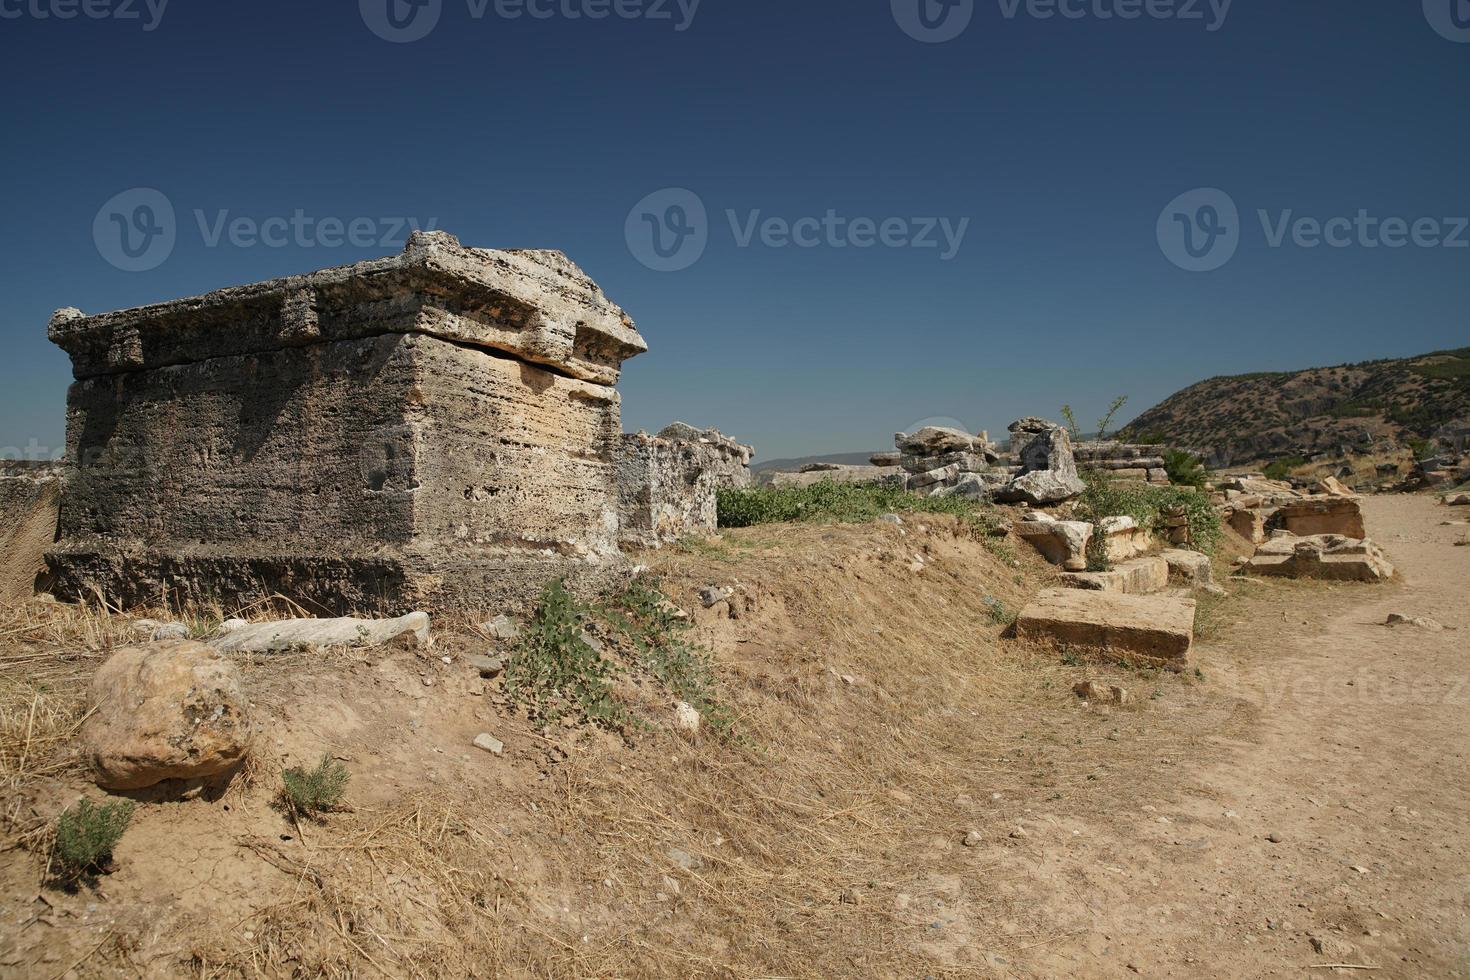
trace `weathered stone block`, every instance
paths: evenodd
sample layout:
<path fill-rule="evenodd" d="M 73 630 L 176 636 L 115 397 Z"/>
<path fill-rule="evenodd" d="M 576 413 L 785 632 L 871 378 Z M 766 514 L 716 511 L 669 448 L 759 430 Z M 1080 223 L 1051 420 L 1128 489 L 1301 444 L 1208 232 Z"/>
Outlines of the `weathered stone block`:
<path fill-rule="evenodd" d="M 1307 498 L 1290 501 L 1279 507 L 1272 519 L 1273 526 L 1278 526 L 1297 536 L 1332 534 L 1361 539 L 1367 534 L 1358 497 L 1327 496 Z"/>
<path fill-rule="evenodd" d="M 1035 514 L 1014 526 L 1015 533 L 1034 547 L 1051 563 L 1070 571 L 1084 571 L 1087 566 L 1086 548 L 1095 526 L 1086 522 L 1057 521 L 1044 514 Z"/>
<path fill-rule="evenodd" d="M 1395 570 L 1382 551 L 1371 540 L 1346 538 L 1338 535 L 1322 535 L 1298 538 L 1287 534 L 1279 534 L 1258 548 L 1256 554 L 1242 566 L 1241 571 L 1250 574 L 1337 581 L 1380 582 L 1392 577 Z"/>
<path fill-rule="evenodd" d="M 1232 530 L 1251 544 L 1259 544 L 1265 540 L 1266 514 L 1258 510 L 1248 509 L 1238 509 L 1231 512 L 1228 518 L 1228 522 Z"/>
<path fill-rule="evenodd" d="M 1177 671 L 1186 667 L 1192 646 L 1195 600 L 1165 596 L 1144 596 L 1063 588 L 1046 590 L 1020 612 L 1016 624 L 1017 635 L 1021 638 L 1092 650 L 1114 657 L 1147 659 Z"/>
<path fill-rule="evenodd" d="M 1161 556 L 1149 556 L 1121 562 L 1110 570 L 1097 572 L 1077 572 L 1065 573 L 1061 578 L 1072 588 L 1139 595 L 1157 592 L 1168 586 L 1171 568 Z"/>
<path fill-rule="evenodd" d="M 713 430 L 699 430 L 677 422 L 654 437 L 642 432 L 623 435 L 620 443 L 617 467 L 622 543 L 652 548 L 690 534 L 713 534 L 717 529 L 717 491 L 751 485 L 749 465 L 753 450 Z M 831 471 L 811 471 L 821 476 Z"/>
<path fill-rule="evenodd" d="M 398 611 L 426 606 L 524 604 L 553 576 L 593 587 L 620 569 L 615 453 L 622 429 L 615 382 L 620 362 L 645 348 L 627 317 L 560 253 L 474 251 L 439 233 L 415 236 L 401 256 L 98 317 L 57 316 L 51 337 L 72 355 L 77 377 L 68 401 L 68 491 L 61 510 L 61 542 L 50 558 L 62 593 L 136 603 L 160 598 L 235 601 L 281 592 L 321 612 Z M 134 355 L 120 371 L 104 355 L 125 336 Z"/>

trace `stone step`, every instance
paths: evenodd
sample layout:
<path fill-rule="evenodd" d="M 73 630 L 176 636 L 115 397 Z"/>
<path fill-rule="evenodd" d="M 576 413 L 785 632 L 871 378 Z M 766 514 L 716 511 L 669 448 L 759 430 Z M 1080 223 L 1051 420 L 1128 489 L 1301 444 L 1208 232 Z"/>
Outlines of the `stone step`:
<path fill-rule="evenodd" d="M 1062 588 L 1045 590 L 1021 611 L 1016 622 L 1016 635 L 1020 638 L 1093 651 L 1110 657 L 1147 660 L 1177 671 L 1187 667 L 1192 644 L 1196 603 L 1193 599 Z"/>

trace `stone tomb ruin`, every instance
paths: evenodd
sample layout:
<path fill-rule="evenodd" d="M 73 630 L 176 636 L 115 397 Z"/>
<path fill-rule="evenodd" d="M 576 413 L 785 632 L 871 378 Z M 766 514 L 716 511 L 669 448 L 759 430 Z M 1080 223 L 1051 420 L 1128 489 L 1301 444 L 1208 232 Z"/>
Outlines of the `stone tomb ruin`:
<path fill-rule="evenodd" d="M 590 589 L 622 571 L 617 463 L 622 437 L 617 382 L 622 361 L 647 349 L 631 320 L 573 263 L 556 251 L 469 249 L 443 231 L 414 234 L 401 255 L 94 317 L 63 309 L 52 318 L 49 337 L 71 356 L 76 380 L 68 393 L 68 477 L 60 515 L 60 541 L 47 558 L 62 596 L 123 602 L 254 599 L 278 592 L 326 612 L 399 610 L 429 606 L 522 604 L 558 575 Z"/>
<path fill-rule="evenodd" d="M 690 534 L 713 534 L 717 529 L 717 493 L 719 489 L 748 487 L 752 481 L 749 465 L 754 450 L 712 429 L 701 430 L 677 421 L 653 436 L 641 431 L 621 436 L 617 465 L 622 544 L 638 547 L 656 547 Z"/>

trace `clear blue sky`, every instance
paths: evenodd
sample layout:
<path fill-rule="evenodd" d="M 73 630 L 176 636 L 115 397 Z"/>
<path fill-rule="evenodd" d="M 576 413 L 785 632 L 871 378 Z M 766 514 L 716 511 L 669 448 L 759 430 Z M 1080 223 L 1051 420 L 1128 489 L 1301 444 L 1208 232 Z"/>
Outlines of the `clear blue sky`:
<path fill-rule="evenodd" d="M 1205 376 L 1403 355 L 1470 343 L 1470 249 L 1420 244 L 1371 248 L 1338 226 L 1344 247 L 1271 246 L 1256 210 L 1279 217 L 1436 219 L 1420 238 L 1452 237 L 1470 202 L 1470 42 L 1441 0 L 1236 0 L 1225 13 L 1201 0 L 1198 18 L 1116 16 L 1131 0 L 1071 0 L 1071 18 L 1008 0 L 976 0 L 965 30 L 944 44 L 916 41 L 918 0 L 703 0 L 689 19 L 689 0 L 642 0 L 671 15 L 626 17 L 641 0 L 531 0 L 549 18 L 503 16 L 493 0 L 442 0 L 434 29 L 409 44 L 380 39 L 388 0 L 230 3 L 171 0 L 158 18 L 144 0 L 0 0 L 4 205 L 0 447 L 61 446 L 69 362 L 44 337 L 49 312 L 64 305 L 99 312 L 387 254 L 398 247 L 301 239 L 280 247 L 210 238 L 220 218 L 368 219 L 384 239 L 398 217 L 435 222 L 473 246 L 562 248 L 635 318 L 652 350 L 629 364 L 623 384 L 625 427 L 654 429 L 676 418 L 725 429 L 767 457 L 884 448 L 896 429 L 936 416 L 995 431 L 1020 414 L 1053 415 L 1068 401 L 1087 425 L 1116 393 L 1131 396 L 1128 415 Z M 838 247 L 739 243 L 749 220 L 822 218 L 830 211 L 842 219 L 894 220 L 892 242 L 924 230 L 923 218 L 969 219 L 958 248 Z M 1185 272 L 1167 257 L 1156 231 L 1169 202 L 1193 188 L 1221 188 L 1239 209 L 1237 252 L 1217 271 Z M 166 260 L 143 272 L 110 264 L 93 231 L 104 202 L 135 187 L 160 190 L 176 212 L 176 241 Z M 691 189 L 708 212 L 704 255 L 681 271 L 653 271 L 629 244 L 641 198 L 669 187 Z M 429 12 L 392 0 L 409 31 Z M 83 6 L 125 16 L 59 18 Z M 1194 4 L 1153 0 L 1155 14 Z"/>

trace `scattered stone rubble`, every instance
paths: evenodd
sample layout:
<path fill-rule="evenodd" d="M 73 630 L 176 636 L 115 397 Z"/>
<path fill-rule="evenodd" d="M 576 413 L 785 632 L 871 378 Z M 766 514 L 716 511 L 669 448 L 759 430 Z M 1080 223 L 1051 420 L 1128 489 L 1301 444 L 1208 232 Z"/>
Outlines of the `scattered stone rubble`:
<path fill-rule="evenodd" d="M 626 546 L 656 547 L 691 534 L 711 535 L 717 531 L 716 497 L 718 489 L 747 487 L 752 481 L 749 465 L 754 450 L 712 429 L 700 430 L 679 421 L 651 436 L 642 431 L 623 435 L 618 451 L 617 474 L 621 543 Z"/>
<path fill-rule="evenodd" d="M 1360 499 L 1333 477 L 1317 482 L 1307 493 L 1287 483 L 1246 475 L 1230 477 L 1216 485 L 1217 503 L 1224 509 L 1226 523 L 1257 550 L 1240 568 L 1241 573 L 1345 581 L 1378 582 L 1392 577 L 1394 568 L 1368 536 Z"/>
<path fill-rule="evenodd" d="M 49 336 L 71 356 L 76 380 L 68 396 L 68 480 L 60 511 L 60 542 L 48 558 L 62 598 L 105 595 L 114 602 L 250 601 L 278 592 L 339 611 L 395 612 L 424 606 L 525 605 L 553 576 L 590 590 L 622 572 L 616 463 L 621 435 L 617 382 L 622 361 L 647 350 L 631 319 L 559 251 L 467 249 L 445 232 L 418 232 L 400 255 L 95 317 L 64 309 L 52 318 Z"/>
<path fill-rule="evenodd" d="M 975 437 L 956 429 L 940 427 L 925 427 L 912 434 L 899 433 L 894 436 L 899 455 L 899 465 L 906 474 L 905 485 L 908 490 L 927 495 L 956 495 L 987 500 L 993 488 L 1008 480 L 1008 473 L 996 467 L 1001 457 L 984 432 Z"/>

